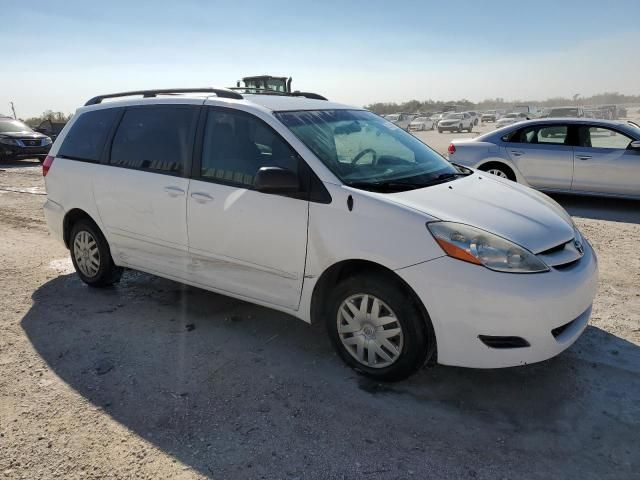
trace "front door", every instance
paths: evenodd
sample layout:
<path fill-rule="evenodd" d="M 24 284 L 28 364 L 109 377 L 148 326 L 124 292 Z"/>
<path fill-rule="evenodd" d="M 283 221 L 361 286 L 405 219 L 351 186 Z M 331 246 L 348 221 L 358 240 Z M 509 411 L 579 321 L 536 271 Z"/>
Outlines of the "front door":
<path fill-rule="evenodd" d="M 209 287 L 271 304 L 296 309 L 299 304 L 303 280 L 307 244 L 308 200 L 258 192 L 253 187 L 255 175 L 262 166 L 276 166 L 298 171 L 298 157 L 288 144 L 263 121 L 252 115 L 240 111 L 213 107 L 208 109 L 202 136 L 202 145 L 195 159 L 195 166 L 187 198 L 189 248 L 191 263 L 190 272 L 194 281 Z"/>
<path fill-rule="evenodd" d="M 579 145 L 575 150 L 575 165 L 572 189 L 576 191 L 636 196 L 640 195 L 640 152 L 627 148 L 633 139 L 608 127 L 591 125 L 580 128 Z"/>

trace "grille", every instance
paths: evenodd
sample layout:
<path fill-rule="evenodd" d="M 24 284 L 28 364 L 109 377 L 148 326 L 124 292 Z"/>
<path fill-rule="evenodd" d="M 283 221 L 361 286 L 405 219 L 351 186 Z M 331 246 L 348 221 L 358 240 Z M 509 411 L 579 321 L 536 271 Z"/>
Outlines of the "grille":
<path fill-rule="evenodd" d="M 520 337 L 514 336 L 493 336 L 479 335 L 479 339 L 486 345 L 491 348 L 504 349 L 521 348 L 530 346 L 529 342 L 524 339 Z"/>
<path fill-rule="evenodd" d="M 569 241 L 553 247 L 537 254 L 538 257 L 551 267 L 557 268 L 558 269 L 567 268 L 575 264 L 582 258 L 584 251 L 578 251 L 573 239 Z"/>
<path fill-rule="evenodd" d="M 551 332 L 555 339 L 556 338 L 562 334 L 566 329 L 570 327 L 575 320 L 572 321 L 567 323 L 554 329 Z"/>

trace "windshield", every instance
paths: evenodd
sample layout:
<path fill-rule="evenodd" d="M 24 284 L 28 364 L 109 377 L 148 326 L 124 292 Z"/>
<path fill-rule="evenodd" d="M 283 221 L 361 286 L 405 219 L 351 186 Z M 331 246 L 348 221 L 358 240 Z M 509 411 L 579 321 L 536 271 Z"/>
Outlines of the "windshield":
<path fill-rule="evenodd" d="M 400 190 L 426 186 L 460 174 L 460 171 L 433 150 L 410 134 L 371 112 L 356 110 L 321 110 L 313 111 L 280 112 L 275 114 L 343 183 L 361 188 L 381 186 L 383 190 L 388 190 L 389 182 L 399 182 L 392 188 Z"/>
<path fill-rule="evenodd" d="M 417 118 L 412 121 L 414 122 L 423 122 L 427 120 L 427 117 L 417 117 Z"/>
<path fill-rule="evenodd" d="M 0 119 L 0 133 L 17 132 L 32 132 L 32 129 L 24 123 L 17 120 L 7 119 Z"/>
<path fill-rule="evenodd" d="M 519 114 L 514 113 L 510 113 L 505 116 L 505 118 L 518 118 L 519 116 Z"/>
<path fill-rule="evenodd" d="M 444 118 L 449 119 L 462 119 L 463 117 L 463 115 L 461 114 L 449 114 Z"/>
<path fill-rule="evenodd" d="M 399 119 L 399 115 L 386 115 L 388 116 L 384 117 L 390 121 L 397 121 Z"/>

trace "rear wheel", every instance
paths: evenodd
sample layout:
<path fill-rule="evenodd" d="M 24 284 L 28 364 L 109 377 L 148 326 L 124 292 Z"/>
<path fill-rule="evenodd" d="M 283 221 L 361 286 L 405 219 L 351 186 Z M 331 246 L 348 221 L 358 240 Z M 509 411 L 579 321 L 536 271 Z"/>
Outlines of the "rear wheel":
<path fill-rule="evenodd" d="M 507 166 L 503 164 L 497 162 L 484 165 L 479 169 L 496 176 L 502 178 L 508 179 L 513 181 L 517 181 L 516 177 L 513 171 Z"/>
<path fill-rule="evenodd" d="M 430 321 L 422 311 L 412 293 L 407 291 L 391 279 L 381 275 L 368 275 L 348 278 L 339 283 L 329 297 L 326 319 L 327 330 L 334 346 L 343 360 L 355 370 L 378 380 L 393 381 L 404 379 L 420 368 L 435 352 L 435 338 Z"/>
<path fill-rule="evenodd" d="M 83 282 L 90 286 L 99 287 L 109 286 L 119 281 L 123 269 L 115 265 L 111 256 L 108 244 L 100 230 L 94 223 L 85 219 L 81 219 L 75 223 L 72 229 L 69 242 L 72 261 L 76 271 Z"/>

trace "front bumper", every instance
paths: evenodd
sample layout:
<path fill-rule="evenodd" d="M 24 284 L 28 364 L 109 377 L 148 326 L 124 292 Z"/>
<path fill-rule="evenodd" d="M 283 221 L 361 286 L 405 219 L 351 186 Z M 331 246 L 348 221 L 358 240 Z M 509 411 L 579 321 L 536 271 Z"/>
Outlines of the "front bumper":
<path fill-rule="evenodd" d="M 552 269 L 548 272 L 535 274 L 515 274 L 501 273 L 444 256 L 434 260 L 398 270 L 398 274 L 410 285 L 421 299 L 432 321 L 437 340 L 438 364 L 480 368 L 497 368 L 535 363 L 555 356 L 573 344 L 586 327 L 597 288 L 598 272 L 596 256 L 590 245 L 585 244 L 585 253 L 580 261 L 564 269 Z M 490 348 L 478 336 L 519 337 L 529 342 L 529 346 L 516 348 Z"/>
<path fill-rule="evenodd" d="M 24 147 L 17 145 L 0 144 L 0 157 L 12 159 L 45 158 L 51 148 L 51 144 L 45 146 L 29 147 Z"/>

